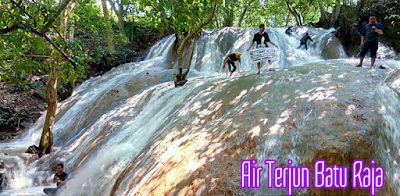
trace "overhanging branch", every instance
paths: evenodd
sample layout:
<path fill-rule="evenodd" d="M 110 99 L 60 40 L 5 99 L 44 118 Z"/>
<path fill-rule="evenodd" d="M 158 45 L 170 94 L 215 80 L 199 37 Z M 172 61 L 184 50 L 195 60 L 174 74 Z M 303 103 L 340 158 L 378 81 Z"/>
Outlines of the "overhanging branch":
<path fill-rule="evenodd" d="M 34 29 L 29 27 L 29 28 L 24 27 L 21 25 L 17 25 L 15 24 L 10 27 L 5 28 L 0 31 L 5 34 L 13 31 L 19 29 L 24 29 L 26 32 L 28 28 L 29 30 L 29 31 L 39 36 L 44 38 L 46 40 L 58 51 L 74 66 L 74 67 L 76 71 L 76 64 L 68 55 L 52 42 L 52 41 L 47 35 L 43 34 L 42 34 L 38 31 Z"/>
<path fill-rule="evenodd" d="M 1 29 L 1 32 L 4 34 L 6 34 L 15 30 L 19 29 L 19 27 L 15 24 L 10 27 L 7 27 L 3 29 Z"/>

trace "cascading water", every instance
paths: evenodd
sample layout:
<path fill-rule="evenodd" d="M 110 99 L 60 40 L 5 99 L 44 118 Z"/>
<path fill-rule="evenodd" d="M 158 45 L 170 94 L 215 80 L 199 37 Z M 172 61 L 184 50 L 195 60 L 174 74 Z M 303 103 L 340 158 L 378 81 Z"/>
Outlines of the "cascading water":
<path fill-rule="evenodd" d="M 57 114 L 57 121 L 54 126 L 54 152 L 39 159 L 22 153 L 28 146 L 39 143 L 44 115 L 20 138 L 0 145 L 1 150 L 0 159 L 4 160 L 7 167 L 3 174 L 7 180 L 0 195 L 43 195 L 42 189 L 50 186 L 52 170 L 59 162 L 65 162 L 65 170 L 70 176 L 69 182 L 59 191 L 58 195 L 162 195 L 166 194 L 193 195 L 236 193 L 240 195 L 259 194 L 269 195 L 286 194 L 286 190 L 262 188 L 253 190 L 240 188 L 240 162 L 244 159 L 257 159 L 259 164 L 266 159 L 276 159 L 279 165 L 284 165 L 289 158 L 294 161 L 293 165 L 305 165 L 311 168 L 314 160 L 326 159 L 328 163 L 349 164 L 356 158 L 366 159 L 374 158 L 391 173 L 386 175 L 393 178 L 380 193 L 400 194 L 397 180 L 400 169 L 396 161 L 400 148 L 397 144 L 400 131 L 396 119 L 399 115 L 399 97 L 392 93 L 390 97 L 384 95 L 390 90 L 383 82 L 389 71 L 400 68 L 399 62 L 393 60 L 394 52 L 383 46 L 378 53 L 382 59 L 375 62 L 392 68 L 388 70 L 352 68 L 359 60 L 347 58 L 340 43 L 329 30 L 301 27 L 297 27 L 292 37 L 285 35 L 284 29 L 267 28 L 270 39 L 279 46 L 277 60 L 273 63 L 278 72 L 267 72 L 263 63 L 261 76 L 256 76 L 257 66 L 249 63 L 249 56 L 245 53 L 257 29 L 225 28 L 217 30 L 204 30 L 196 45 L 188 82 L 184 87 L 174 88 L 172 77 L 176 71 L 177 63 L 173 45 L 175 39 L 173 35 L 166 37 L 153 46 L 146 54 L 143 61 L 125 64 L 113 69 L 102 76 L 89 79 L 75 89 L 71 97 L 59 104 Z M 246 72 L 240 76 L 236 72 L 232 78 L 226 78 L 222 66 L 224 58 L 235 51 L 243 52 L 242 66 Z M 314 41 L 309 44 L 309 50 L 297 49 L 300 39 L 308 31 Z M 296 195 L 308 195 L 312 192 L 327 193 L 331 190 L 297 190 Z M 346 189 L 339 193 L 346 194 L 369 193 L 358 189 L 352 190 Z M 376 136 L 381 134 L 383 139 L 376 143 Z M 185 60 L 191 55 L 189 50 L 185 52 Z M 267 182 L 264 174 L 261 182 Z"/>

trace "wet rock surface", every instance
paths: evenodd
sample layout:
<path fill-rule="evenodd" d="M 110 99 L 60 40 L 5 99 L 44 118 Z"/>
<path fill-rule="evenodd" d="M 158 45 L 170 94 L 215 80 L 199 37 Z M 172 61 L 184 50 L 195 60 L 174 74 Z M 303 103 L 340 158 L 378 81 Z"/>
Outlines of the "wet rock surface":
<path fill-rule="evenodd" d="M 295 166 L 308 166 L 313 176 L 314 161 L 321 159 L 325 159 L 327 165 L 337 164 L 351 168 L 351 163 L 357 159 L 369 160 L 376 159 L 377 165 L 388 166 L 386 157 L 382 155 L 379 141 L 390 142 L 382 137 L 385 127 L 379 104 L 375 103 L 378 96 L 376 90 L 384 81 L 387 71 L 353 67 L 345 64 L 334 64 L 330 65 L 311 65 L 283 70 L 272 73 L 262 73 L 260 77 L 251 74 L 236 78 L 210 82 L 197 86 L 187 84 L 186 88 L 198 88 L 198 96 L 188 98 L 186 104 L 179 104 L 180 112 L 174 115 L 179 118 L 170 124 L 166 123 L 165 130 L 121 173 L 110 195 L 128 194 L 151 195 L 258 195 L 286 195 L 286 189 L 267 189 L 266 178 L 263 174 L 261 189 L 240 189 L 240 162 L 245 159 L 256 159 L 259 166 L 267 159 L 275 159 L 278 165 L 286 165 L 287 159 L 292 159 Z M 369 195 L 369 189 L 354 189 L 350 187 L 346 189 L 301 189 L 293 191 L 295 195 Z M 389 180 L 382 189 L 377 190 L 379 195 L 397 195 L 397 183 Z M 211 91 L 213 95 L 204 95 Z M 398 166 L 389 165 L 393 168 L 398 168 Z"/>

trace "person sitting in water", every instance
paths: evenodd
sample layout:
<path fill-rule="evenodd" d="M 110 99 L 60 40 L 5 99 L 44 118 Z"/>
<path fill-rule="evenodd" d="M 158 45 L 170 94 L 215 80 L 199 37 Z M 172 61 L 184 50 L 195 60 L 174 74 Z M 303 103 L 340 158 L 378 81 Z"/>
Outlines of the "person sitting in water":
<path fill-rule="evenodd" d="M 291 36 L 293 27 L 292 25 L 287 29 L 286 29 L 285 33 L 290 36 Z"/>
<path fill-rule="evenodd" d="M 299 48 L 298 46 L 298 50 L 302 45 L 305 45 L 306 51 L 308 49 L 307 42 L 309 40 L 311 40 L 313 43 L 313 41 L 309 35 L 309 33 L 305 33 L 307 34 L 299 41 L 301 42 Z"/>
<path fill-rule="evenodd" d="M 63 171 L 64 167 L 62 163 L 60 163 L 59 165 L 58 163 L 56 170 L 57 172 L 54 177 L 53 182 L 53 183 L 57 183 L 57 188 L 45 188 L 43 191 L 48 195 L 53 195 L 57 192 L 58 188 L 65 184 L 67 182 L 68 178 L 68 174 L 64 172 Z"/>
<path fill-rule="evenodd" d="M 228 63 L 228 67 L 230 74 L 231 72 L 230 76 L 232 76 L 233 72 L 237 69 L 236 68 L 234 61 L 239 61 L 240 65 L 241 63 L 240 59 L 241 53 L 239 52 L 237 52 L 232 54 L 227 57 L 224 63 L 223 68 L 225 68 L 226 63 Z M 234 68 L 232 69 L 231 70 L 231 65 Z M 240 71 L 239 72 L 240 74 Z"/>

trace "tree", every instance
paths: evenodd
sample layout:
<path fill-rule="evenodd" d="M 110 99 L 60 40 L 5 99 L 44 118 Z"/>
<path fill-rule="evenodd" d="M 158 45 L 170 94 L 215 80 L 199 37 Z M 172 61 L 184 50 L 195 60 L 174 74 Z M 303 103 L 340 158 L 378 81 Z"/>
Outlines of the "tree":
<path fill-rule="evenodd" d="M 187 69 L 185 73 L 181 72 L 183 71 L 183 64 L 182 59 L 183 51 L 186 45 L 189 41 L 190 39 L 194 38 L 197 33 L 200 32 L 203 27 L 211 22 L 214 16 L 215 11 L 218 0 L 214 0 L 213 6 L 210 14 L 208 18 L 203 22 L 198 25 L 189 35 L 185 37 L 179 47 L 177 52 L 178 58 L 178 72 L 175 77 L 176 77 L 175 82 L 175 86 L 182 86 L 187 82 L 186 77 L 190 70 L 190 65 Z"/>
<path fill-rule="evenodd" d="M 73 33 L 68 36 L 70 37 L 67 37 L 67 34 L 68 26 L 72 17 L 70 17 L 74 12 L 74 11 L 76 4 L 76 0 L 71 0 L 69 4 L 67 5 L 66 9 L 63 10 L 61 14 L 60 25 L 61 29 L 62 29 L 61 33 L 63 37 L 67 40 L 73 40 Z"/>
<path fill-rule="evenodd" d="M 225 4 L 224 8 L 225 12 L 225 19 L 224 23 L 225 23 L 224 25 L 228 27 L 233 26 L 233 24 L 235 17 L 234 13 L 235 5 L 235 1 L 227 0 L 225 0 Z"/>
<path fill-rule="evenodd" d="M 129 7 L 128 6 L 128 1 L 126 0 L 109 0 L 110 3 L 112 8 L 118 19 L 118 25 L 120 34 L 121 34 L 125 37 L 126 37 L 124 24 L 124 20 L 123 16 L 125 11 L 123 8 L 125 6 Z"/>
<path fill-rule="evenodd" d="M 113 31 L 111 25 L 108 20 L 109 20 L 108 9 L 107 10 L 106 0 L 101 0 L 102 4 L 103 11 L 105 24 L 106 26 L 107 41 L 108 49 L 110 53 L 115 53 L 115 46 L 113 40 Z"/>
<path fill-rule="evenodd" d="M 335 24 L 338 18 L 340 11 L 341 6 L 341 2 L 340 0 L 336 0 L 335 4 L 335 8 L 333 13 L 334 13 L 332 17 L 331 16 L 330 24 L 331 26 L 335 26 Z"/>
<path fill-rule="evenodd" d="M 60 61 L 61 56 L 69 62 L 76 71 L 77 65 L 73 59 L 58 46 L 57 42 L 64 42 L 65 41 L 54 25 L 61 13 L 67 6 L 71 0 L 66 0 L 60 3 L 57 7 L 52 10 L 47 9 L 50 7 L 45 7 L 34 2 L 22 3 L 11 0 L 7 7 L 0 7 L 0 13 L 5 18 L 0 19 L 1 31 L 2 34 L 0 39 L 5 44 L 5 49 L 16 53 L 11 53 L 14 57 L 10 69 L 15 73 L 15 71 L 23 73 L 27 70 L 33 71 L 35 69 L 44 69 L 50 71 L 49 77 L 46 89 L 46 95 L 48 106 L 45 123 L 43 127 L 42 135 L 39 146 L 39 156 L 50 152 L 53 142 L 53 128 L 57 104 L 57 89 L 56 91 L 57 80 L 62 74 L 59 68 L 63 63 Z M 28 51 L 38 52 L 44 54 L 51 54 L 52 58 L 51 61 L 35 60 L 27 60 L 26 55 Z M 49 35 L 51 27 L 56 32 L 51 35 L 59 35 L 55 42 Z M 32 43 L 33 47 L 26 51 L 25 40 Z M 10 53 L 1 53 L 6 59 L 10 58 Z M 62 65 L 64 71 L 70 72 L 71 70 Z M 45 40 L 49 45 L 44 42 L 39 40 Z M 35 49 L 35 45 L 40 46 Z M 38 65 L 33 68 L 32 65 Z M 14 46 L 22 46 L 22 48 Z"/>
<path fill-rule="evenodd" d="M 326 14 L 323 2 L 321 1 L 323 0 L 318 0 L 318 3 L 321 17 L 320 15 L 320 22 L 323 28 L 328 28 L 329 25 L 326 17 Z"/>
<path fill-rule="evenodd" d="M 293 15 L 296 21 L 297 26 L 299 26 L 303 25 L 303 18 L 301 14 L 298 10 L 293 9 L 293 8 L 289 1 L 287 0 L 286 1 L 286 3 L 289 13 Z"/>
<path fill-rule="evenodd" d="M 246 13 L 253 3 L 255 1 L 248 1 L 250 2 L 246 3 L 244 7 L 242 12 L 241 13 L 239 17 L 238 27 L 242 27 L 242 25 L 244 18 L 246 15 Z"/>

